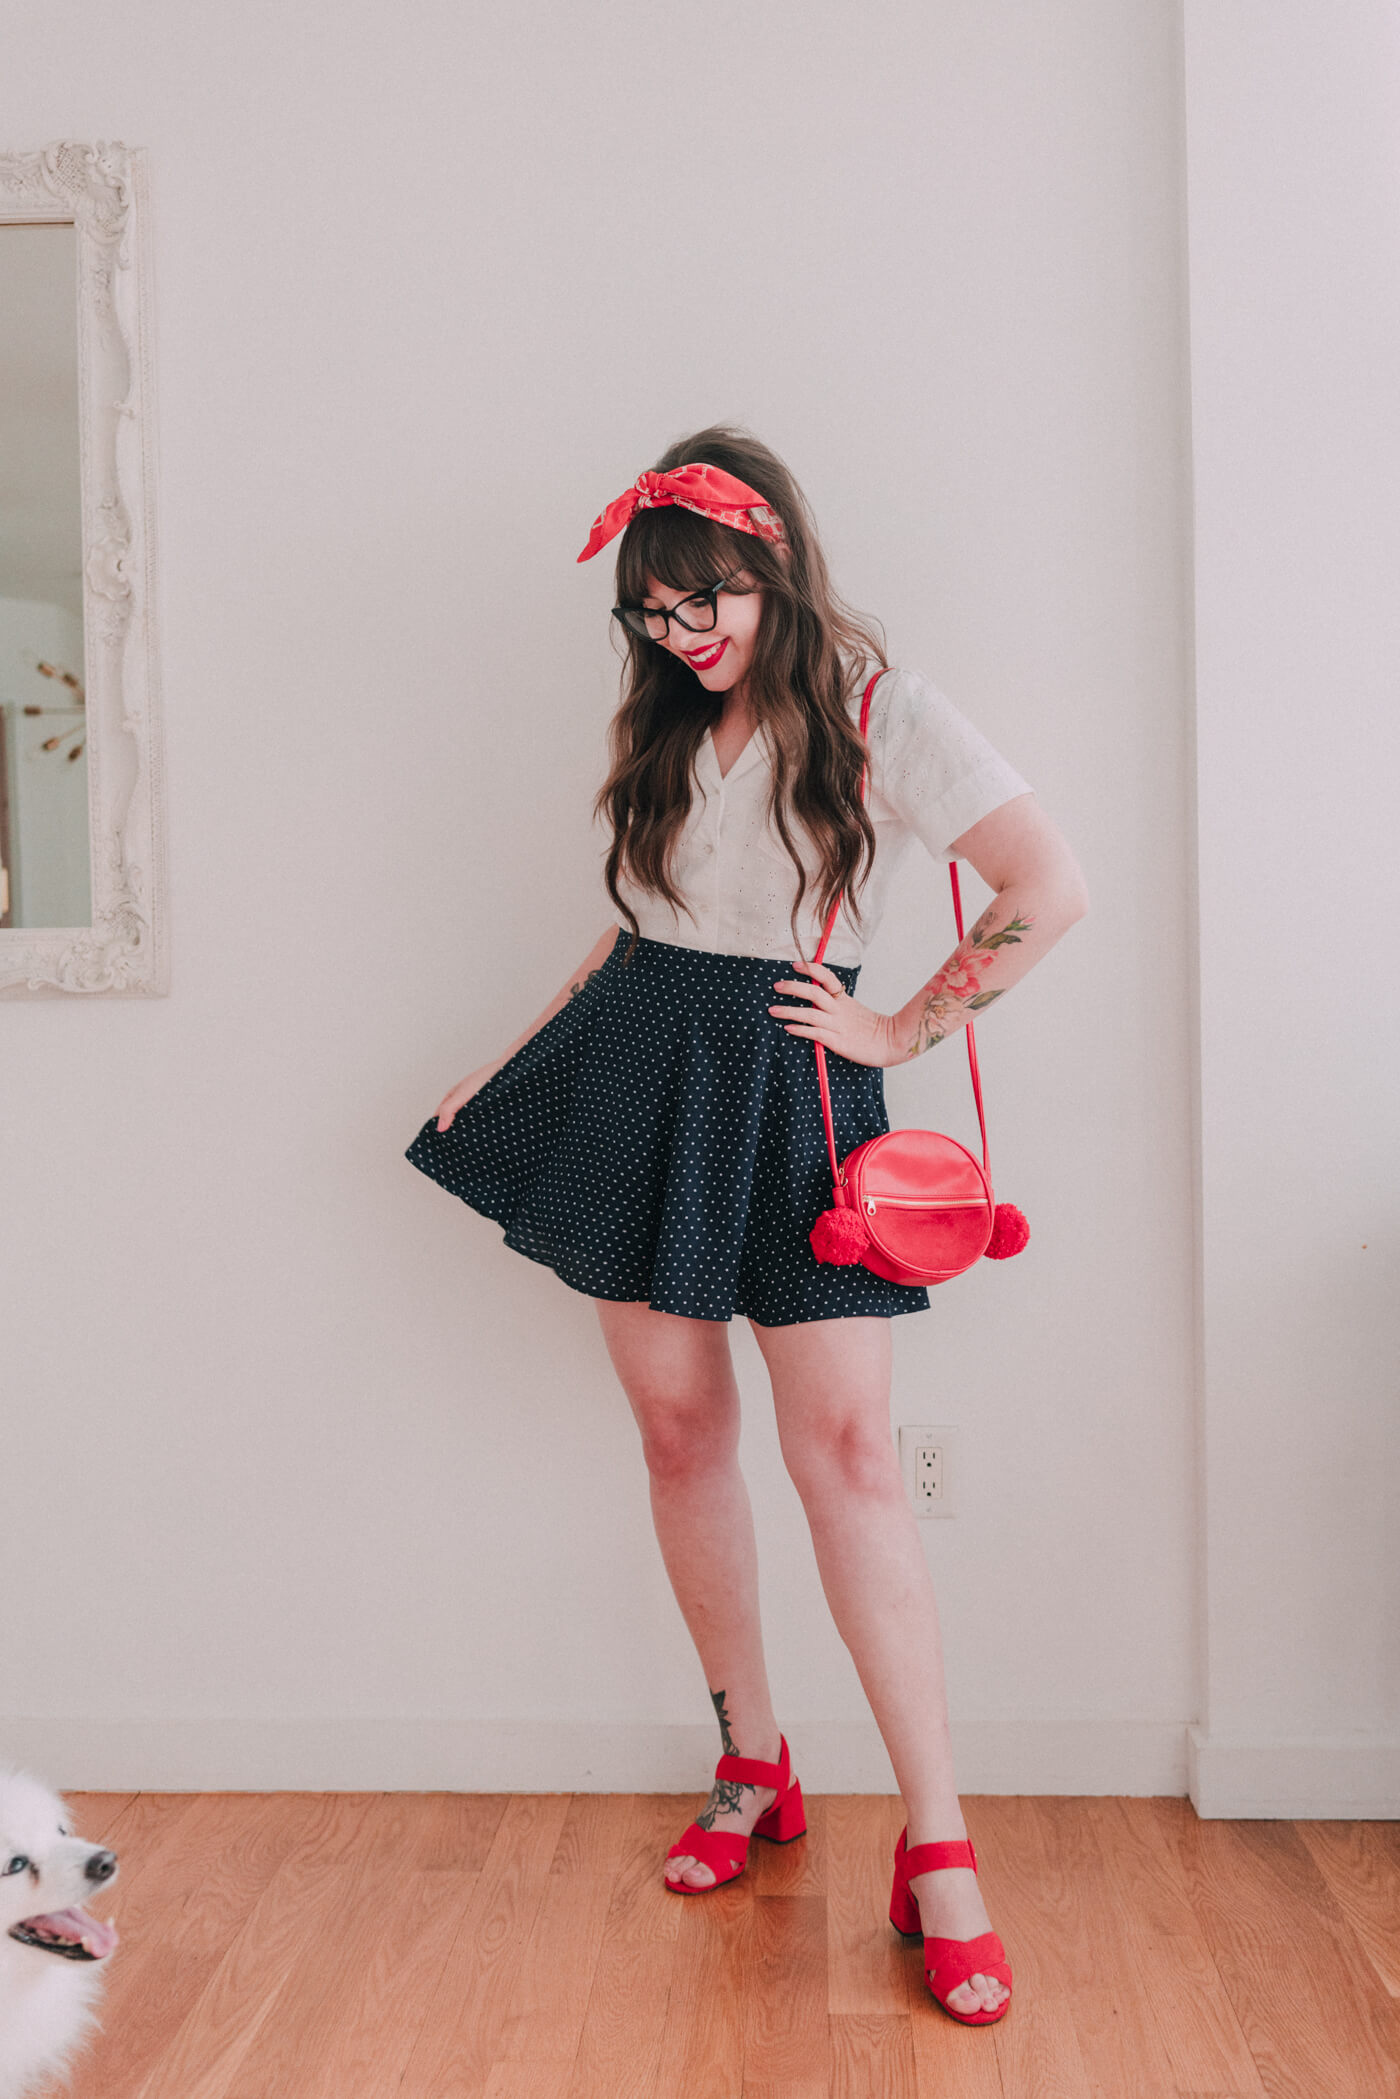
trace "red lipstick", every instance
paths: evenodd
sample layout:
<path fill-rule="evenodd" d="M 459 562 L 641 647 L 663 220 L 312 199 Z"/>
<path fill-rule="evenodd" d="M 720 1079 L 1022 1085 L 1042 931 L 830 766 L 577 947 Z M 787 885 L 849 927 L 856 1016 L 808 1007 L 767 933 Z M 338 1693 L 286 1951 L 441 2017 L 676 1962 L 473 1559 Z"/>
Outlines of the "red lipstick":
<path fill-rule="evenodd" d="M 729 644 L 729 638 L 725 637 L 716 644 L 691 652 L 687 652 L 687 659 L 696 670 L 713 668 L 717 665 Z"/>

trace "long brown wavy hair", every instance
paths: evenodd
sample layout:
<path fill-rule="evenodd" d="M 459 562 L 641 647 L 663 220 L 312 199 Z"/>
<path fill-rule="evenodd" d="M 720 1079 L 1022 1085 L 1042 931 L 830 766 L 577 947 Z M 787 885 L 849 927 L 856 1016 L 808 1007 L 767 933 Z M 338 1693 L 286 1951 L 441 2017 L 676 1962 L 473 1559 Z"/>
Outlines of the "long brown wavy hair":
<path fill-rule="evenodd" d="M 757 490 L 782 521 L 788 549 L 674 506 L 637 510 L 621 537 L 616 566 L 617 603 L 640 604 L 653 583 L 687 593 L 725 582 L 765 593 L 746 692 L 758 728 L 767 730 L 773 748 L 773 782 L 767 811 L 799 879 L 790 923 L 793 939 L 809 878 L 792 836 L 796 823 L 818 848 L 818 915 L 823 921 L 842 888 L 863 886 L 874 858 L 875 835 L 859 793 L 868 747 L 847 712 L 861 669 L 871 658 L 887 669 L 883 629 L 845 604 L 833 589 L 808 503 L 787 467 L 770 449 L 744 430 L 715 425 L 675 442 L 654 464 L 657 472 L 698 461 L 716 466 Z M 594 802 L 594 817 L 606 813 L 614 834 L 604 871 L 607 891 L 631 931 L 624 961 L 635 953 L 640 923 L 619 892 L 619 873 L 680 909 L 689 908 L 669 876 L 670 853 L 693 804 L 692 763 L 703 736 L 721 720 L 725 695 L 708 693 L 690 670 L 664 647 L 613 624 L 627 637 L 621 701 L 610 728 L 611 771 Z M 857 925 L 861 914 L 853 892 L 850 906 Z"/>

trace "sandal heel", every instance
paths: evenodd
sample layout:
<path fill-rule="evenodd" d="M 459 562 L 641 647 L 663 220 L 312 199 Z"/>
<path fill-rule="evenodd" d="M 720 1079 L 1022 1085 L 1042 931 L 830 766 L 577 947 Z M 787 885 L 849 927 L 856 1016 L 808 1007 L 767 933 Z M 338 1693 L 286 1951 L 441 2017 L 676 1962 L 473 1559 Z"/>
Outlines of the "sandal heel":
<path fill-rule="evenodd" d="M 786 1794 L 780 1797 L 754 1824 L 754 1833 L 774 1841 L 786 1843 L 806 1832 L 805 1811 L 799 1782 L 794 1778 Z"/>
<path fill-rule="evenodd" d="M 921 1916 L 916 1899 L 910 1890 L 906 1881 L 896 1873 L 889 1914 L 891 1923 L 904 1937 L 922 1937 Z"/>

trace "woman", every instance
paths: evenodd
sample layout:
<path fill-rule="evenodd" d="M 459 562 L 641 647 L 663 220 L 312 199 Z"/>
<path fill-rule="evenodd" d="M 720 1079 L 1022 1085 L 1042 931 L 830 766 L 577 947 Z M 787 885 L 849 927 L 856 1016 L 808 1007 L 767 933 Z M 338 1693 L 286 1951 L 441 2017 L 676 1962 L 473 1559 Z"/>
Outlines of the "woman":
<path fill-rule="evenodd" d="M 737 1453 L 741 1415 L 725 1326 L 736 1311 L 749 1319 L 769 1371 L 783 1458 L 805 1504 L 825 1594 L 886 1742 L 908 1816 L 896 1855 L 891 1921 L 922 1935 L 934 1998 L 965 2024 L 999 2020 L 1010 2001 L 1011 1971 L 983 1904 L 954 1782 L 936 1600 L 890 1433 L 890 1317 L 929 1307 L 928 1290 L 818 1259 L 808 1236 L 832 1193 L 813 1043 L 824 1043 L 838 1155 L 888 1128 L 881 1071 L 941 1043 L 1018 981 L 1087 909 L 1083 881 L 1069 848 L 1020 776 L 925 678 L 887 668 L 878 630 L 835 597 L 805 498 L 773 452 L 744 433 L 712 427 L 677 444 L 598 518 L 581 561 L 619 534 L 616 616 L 627 639 L 623 697 L 611 730 L 612 770 L 594 805 L 613 825 L 605 883 L 620 916 L 529 1030 L 449 1092 L 406 1156 L 443 1186 L 506 1227 L 506 1242 L 595 1299 L 608 1351 L 640 1428 L 661 1555 L 711 1687 L 723 1745 L 708 1803 L 667 1855 L 666 1884 L 682 1894 L 708 1890 L 742 1871 L 753 1831 L 784 1841 L 805 1829 L 800 1793 L 771 1703 L 760 1634 L 754 1527 Z M 964 856 L 997 894 L 965 940 L 895 1014 L 878 1013 L 854 998 L 863 943 L 875 929 L 898 856 L 916 834 L 936 857 Z M 836 898 L 843 897 L 823 963 L 809 962 Z M 867 742 L 856 724 L 874 671 Z"/>

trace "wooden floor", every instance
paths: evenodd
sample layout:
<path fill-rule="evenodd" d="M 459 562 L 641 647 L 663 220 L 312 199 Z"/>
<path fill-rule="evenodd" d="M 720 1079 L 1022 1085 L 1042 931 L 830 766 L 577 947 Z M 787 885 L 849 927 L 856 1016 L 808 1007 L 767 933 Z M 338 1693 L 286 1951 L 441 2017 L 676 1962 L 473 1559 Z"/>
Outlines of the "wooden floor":
<path fill-rule="evenodd" d="M 805 1837 L 783 1847 L 755 1840 L 744 1877 L 711 1895 L 675 1896 L 661 1884 L 662 1856 L 706 1795 L 239 1794 L 69 1795 L 78 1831 L 117 1850 L 122 1871 L 99 1914 L 115 1914 L 122 1937 L 108 1974 L 104 2023 L 72 2080 L 72 2099 L 740 2099 L 1099 2099 L 1284 2099 L 1400 2099 L 1400 1824 L 1200 1820 L 1180 1798 L 963 1798 L 990 1914 L 1015 1970 L 1013 2005 L 994 2028 L 962 2028 L 937 2009 L 922 1980 L 921 1949 L 887 1922 L 891 1860 L 903 1813 L 897 1797 L 813 1797 Z"/>

